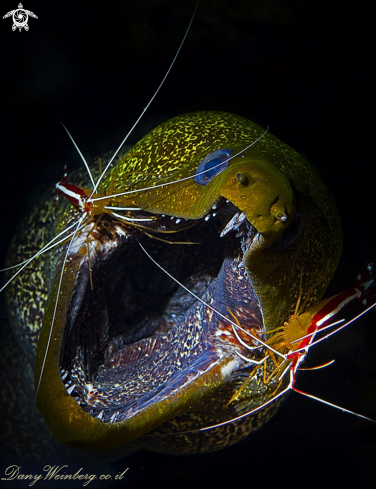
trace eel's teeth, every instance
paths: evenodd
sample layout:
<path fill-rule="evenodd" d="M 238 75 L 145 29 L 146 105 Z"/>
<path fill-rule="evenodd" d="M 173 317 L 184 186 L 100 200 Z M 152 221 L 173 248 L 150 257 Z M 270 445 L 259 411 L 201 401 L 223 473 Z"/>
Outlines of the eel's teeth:
<path fill-rule="evenodd" d="M 233 227 L 234 229 L 238 229 L 242 223 L 246 220 L 246 216 L 245 212 L 242 212 L 238 218 L 236 222 Z"/>
<path fill-rule="evenodd" d="M 117 416 L 118 416 L 119 412 L 117 412 L 113 414 L 110 420 L 110 423 L 114 423 Z"/>
<path fill-rule="evenodd" d="M 220 237 L 222 237 L 227 234 L 230 230 L 237 229 L 246 219 L 246 215 L 243 211 L 242 213 L 238 212 L 237 212 L 227 224 L 223 230 L 220 235 Z"/>
<path fill-rule="evenodd" d="M 71 395 L 76 386 L 74 383 L 67 391 L 68 394 Z"/>
<path fill-rule="evenodd" d="M 102 410 L 97 417 L 97 419 L 98 419 L 102 420 L 103 418 L 103 416 L 104 410 Z"/>
<path fill-rule="evenodd" d="M 64 374 L 63 376 L 62 374 L 62 380 L 63 382 L 66 378 L 68 374 L 68 372 L 67 370 Z"/>
<path fill-rule="evenodd" d="M 224 228 L 221 233 L 220 236 L 221 237 L 225 236 L 227 233 L 233 229 L 233 226 L 240 214 L 240 212 L 239 212 L 235 214 L 234 215 Z"/>
<path fill-rule="evenodd" d="M 244 242 L 244 246 L 247 247 L 252 243 L 252 237 L 250 236 L 248 236 L 246 240 Z"/>

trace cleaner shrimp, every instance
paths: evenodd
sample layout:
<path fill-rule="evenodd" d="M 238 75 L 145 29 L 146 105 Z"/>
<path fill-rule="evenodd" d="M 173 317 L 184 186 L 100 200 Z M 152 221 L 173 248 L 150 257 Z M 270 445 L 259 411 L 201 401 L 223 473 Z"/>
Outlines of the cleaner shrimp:
<path fill-rule="evenodd" d="M 324 300 L 305 310 L 302 304 L 303 311 L 299 315 L 300 295 L 296 305 L 295 312 L 283 326 L 270 331 L 263 331 L 262 334 L 271 334 L 265 342 L 261 339 L 260 332 L 251 335 L 243 329 L 235 314 L 228 308 L 231 318 L 225 316 L 208 304 L 182 284 L 165 269 L 140 245 L 144 252 L 153 263 L 180 286 L 215 313 L 222 317 L 229 323 L 240 347 L 242 345 L 251 351 L 257 348 L 264 349 L 265 354 L 260 361 L 255 361 L 242 355 L 239 351 L 235 351 L 244 361 L 246 365 L 256 365 L 242 386 L 238 389 L 230 400 L 229 404 L 235 400 L 242 392 L 245 386 L 258 370 L 263 369 L 264 381 L 267 385 L 273 378 L 278 378 L 278 385 L 273 396 L 266 402 L 254 409 L 238 416 L 214 425 L 204 427 L 194 430 L 166 434 L 163 436 L 183 435 L 191 433 L 209 431 L 234 422 L 255 414 L 291 391 L 295 392 L 336 409 L 371 422 L 376 423 L 375 419 L 365 416 L 303 391 L 295 387 L 296 378 L 298 370 L 316 370 L 330 366 L 335 360 L 330 361 L 322 365 L 311 368 L 301 367 L 305 360 L 310 348 L 318 344 L 346 328 L 376 307 L 376 288 L 372 274 L 373 266 L 369 265 L 357 276 L 352 286 L 348 290 Z M 349 321 L 341 320 L 334 322 L 330 322 L 345 306 L 355 300 L 359 300 L 364 305 L 371 303 L 367 308 Z M 248 345 L 240 338 L 239 332 L 244 332 L 249 336 L 259 336 L 260 346 Z M 275 368 L 269 377 L 265 379 L 266 372 L 265 368 L 267 359 L 272 358 Z M 337 327 L 337 328 L 315 340 L 315 336 L 320 332 Z M 289 381 L 286 387 L 280 388 L 285 375 L 289 377 Z"/>

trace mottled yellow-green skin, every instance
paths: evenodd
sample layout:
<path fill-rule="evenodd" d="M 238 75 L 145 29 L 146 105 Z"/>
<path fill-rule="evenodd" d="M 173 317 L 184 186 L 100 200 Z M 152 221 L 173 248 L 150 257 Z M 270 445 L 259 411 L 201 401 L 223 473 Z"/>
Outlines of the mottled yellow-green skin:
<path fill-rule="evenodd" d="M 307 300 L 307 306 L 320 300 L 336 268 L 341 250 L 341 229 L 339 216 L 331 194 L 313 169 L 298 153 L 268 132 L 256 142 L 265 131 L 256 124 L 240 116 L 218 112 L 199 112 L 173 118 L 150 132 L 116 163 L 102 181 L 100 191 L 105 194 L 126 193 L 109 199 L 107 205 L 135 205 L 148 212 L 192 219 L 203 218 L 220 197 L 227 199 L 244 212 L 259 234 L 243 258 L 247 271 L 259 300 L 266 330 L 273 329 L 283 324 L 293 312 L 298 299 L 300 278 L 302 285 L 301 301 Z M 113 424 L 106 424 L 84 412 L 67 393 L 60 378 L 59 359 L 65 321 L 79 265 L 78 261 L 72 260 L 66 265 L 54 321 L 53 317 L 62 253 L 56 253 L 43 284 L 43 298 L 48 294 L 38 346 L 35 378 L 38 385 L 52 321 L 53 327 L 37 401 L 51 431 L 61 441 L 81 448 L 100 450 L 124 444 L 162 425 L 172 423 L 172 430 L 190 429 L 217 422 L 248 411 L 266 402 L 277 388 L 272 384 L 264 385 L 259 371 L 252 377 L 239 398 L 228 406 L 228 402 L 242 384 L 243 378 L 228 382 L 223 373 L 234 359 L 229 354 L 213 369 L 167 400 L 150 406 L 129 420 Z M 201 433 L 197 443 L 208 451 L 233 443 L 264 423 L 277 405 L 272 405 L 253 417 L 242 419 L 239 438 L 232 438 L 230 427 Z M 230 148 L 235 155 L 252 143 L 256 143 L 230 162 L 228 167 L 205 186 L 199 185 L 194 178 L 170 184 L 183 178 L 193 177 L 202 159 L 214 150 Z M 197 434 L 157 439 L 148 439 L 142 446 L 160 450 L 188 453 L 194 451 L 191 441 Z M 295 212 L 304 212 L 305 224 L 302 236 L 293 246 L 280 246 L 281 235 L 293 220 Z M 79 211 L 65 201 L 55 220 L 53 230 L 61 230 Z M 239 172 L 247 175 L 247 185 L 243 185 L 236 176 Z M 282 212 L 288 217 L 284 223 L 275 217 Z M 22 291 L 22 283 L 15 282 L 14 290 Z"/>
<path fill-rule="evenodd" d="M 209 212 L 214 202 L 221 196 L 229 200 L 247 215 L 248 219 L 261 234 L 258 244 L 245 256 L 245 262 L 263 308 L 264 320 L 267 328 L 272 329 L 284 323 L 288 311 L 293 312 L 298 296 L 298 274 L 302 274 L 303 294 L 301 301 L 310 290 L 307 306 L 318 301 L 322 296 L 334 273 L 341 253 L 342 239 L 340 219 L 333 197 L 313 168 L 293 149 L 268 132 L 262 137 L 265 130 L 253 122 L 237 115 L 220 112 L 209 111 L 188 114 L 171 119 L 151 131 L 128 152 L 107 177 L 105 187 L 110 185 L 112 175 L 115 175 L 113 194 L 158 185 L 156 189 L 125 195 L 136 204 L 147 211 L 192 219 L 201 218 Z M 236 158 L 231 161 L 226 169 L 205 186 L 198 185 L 193 178 L 170 185 L 158 186 L 163 183 L 193 176 L 203 158 L 216 149 L 231 148 L 234 156 L 260 137 L 258 141 Z M 296 208 L 304 209 L 306 221 L 303 238 L 292 249 L 282 252 L 270 246 L 290 223 Z M 247 173 L 250 185 L 245 187 L 236 180 L 237 172 Z M 282 223 L 276 220 L 276 215 L 282 211 L 288 215 L 288 222 Z M 274 204 L 277 194 L 280 200 Z"/>
<path fill-rule="evenodd" d="M 265 131 L 255 124 L 241 117 L 219 112 L 200 112 L 174 118 L 159 126 L 137 143 L 108 176 L 104 186 L 108 188 L 115 174 L 113 193 L 129 192 L 130 189 L 139 189 L 157 185 L 157 189 L 131 195 L 136 203 L 142 208 L 151 212 L 168 214 L 189 219 L 203 218 L 219 196 L 225 197 L 247 214 L 248 220 L 254 224 L 260 232 L 270 232 L 275 233 L 283 230 L 286 226 L 275 220 L 275 215 L 286 210 L 291 214 L 294 208 L 293 195 L 286 176 L 277 170 L 273 159 L 278 154 L 275 137 L 271 140 L 267 136 L 256 142 Z M 192 177 L 203 158 L 216 149 L 231 148 L 234 156 L 253 142 L 254 146 L 231 161 L 229 167 L 205 186 L 198 185 Z M 240 186 L 235 178 L 237 172 L 247 172 L 251 181 L 248 187 Z M 270 208 L 276 195 L 280 197 L 279 205 Z M 171 185 L 161 186 L 161 184 L 183 179 L 187 179 Z"/>

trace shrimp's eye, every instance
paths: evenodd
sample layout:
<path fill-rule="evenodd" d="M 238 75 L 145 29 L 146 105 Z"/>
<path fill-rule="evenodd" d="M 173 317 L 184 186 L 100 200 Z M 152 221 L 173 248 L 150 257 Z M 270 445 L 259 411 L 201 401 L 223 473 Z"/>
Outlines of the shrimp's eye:
<path fill-rule="evenodd" d="M 198 167 L 196 172 L 195 181 L 199 184 L 203 186 L 207 185 L 212 179 L 228 167 L 228 161 L 232 156 L 232 149 L 220 149 L 214 151 L 205 157 L 201 162 Z"/>

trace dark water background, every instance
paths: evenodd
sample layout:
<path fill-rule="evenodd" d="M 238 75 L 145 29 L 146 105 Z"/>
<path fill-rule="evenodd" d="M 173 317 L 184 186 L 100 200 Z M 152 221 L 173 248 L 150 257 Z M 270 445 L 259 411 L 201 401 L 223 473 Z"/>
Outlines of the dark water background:
<path fill-rule="evenodd" d="M 374 33 L 375 3 L 360 1 L 351 5 L 338 1 L 261 0 L 244 2 L 212 0 L 201 3 L 184 47 L 164 86 L 129 141 L 134 142 L 160 122 L 180 113 L 210 109 L 234 112 L 254 120 L 302 153 L 318 170 L 336 198 L 342 218 L 344 233 L 344 248 L 341 262 L 328 293 L 333 294 L 346 289 L 363 266 L 376 259 L 374 81 L 375 38 Z M 20 219 L 46 188 L 60 179 L 66 161 L 71 168 L 82 164 L 58 120 L 64 121 L 87 159 L 116 147 L 157 88 L 179 45 L 196 2 L 143 0 L 105 3 L 25 0 L 24 6 L 40 17 L 29 21 L 30 32 L 11 32 L 12 19 L 0 21 L 0 53 L 1 229 L 0 258 L 5 257 L 6 247 Z M 376 487 L 376 429 L 371 424 L 292 393 L 278 413 L 263 429 L 240 444 L 218 453 L 186 457 L 169 456 L 142 451 L 115 465 L 116 470 L 131 467 L 124 480 L 124 487 L 136 488 L 151 484 L 206 487 L 210 484 L 261 487 L 277 484 L 282 487 L 292 484 L 303 488 L 307 485 Z M 336 358 L 335 365 L 321 371 L 301 373 L 298 382 L 299 388 L 366 415 L 376 417 L 376 314 L 372 311 L 366 318 L 311 352 L 307 363 L 313 366 Z M 17 0 L 1 1 L 1 16 L 16 7 Z M 355 305 L 346 310 L 347 318 L 361 311 L 361 306 Z"/>

